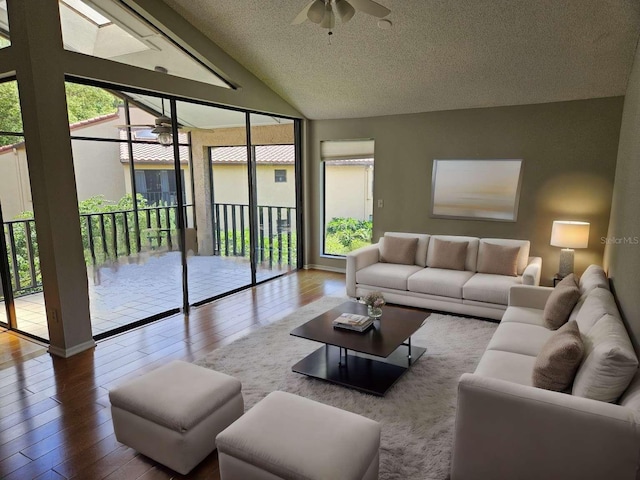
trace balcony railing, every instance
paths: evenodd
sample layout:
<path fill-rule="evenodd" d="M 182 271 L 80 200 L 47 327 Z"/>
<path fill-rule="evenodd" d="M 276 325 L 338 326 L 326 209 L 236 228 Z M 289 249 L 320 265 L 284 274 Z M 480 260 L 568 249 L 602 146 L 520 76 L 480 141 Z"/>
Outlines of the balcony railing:
<path fill-rule="evenodd" d="M 80 214 L 81 229 L 86 263 L 90 265 L 101 265 L 108 261 L 145 251 L 178 249 L 173 234 L 177 233 L 177 205 L 138 208 L 138 228 L 136 228 L 134 209 Z M 19 296 L 42 290 L 42 283 L 34 219 L 20 219 L 4 222 L 4 232 L 7 246 L 10 272 L 14 295 Z M 258 206 L 259 236 L 257 240 L 257 262 L 264 265 L 294 265 L 296 261 L 295 208 L 275 206 Z M 249 205 L 215 203 L 213 207 L 214 215 L 214 254 L 222 256 L 249 257 Z M 188 204 L 184 206 L 185 219 L 192 204 Z"/>

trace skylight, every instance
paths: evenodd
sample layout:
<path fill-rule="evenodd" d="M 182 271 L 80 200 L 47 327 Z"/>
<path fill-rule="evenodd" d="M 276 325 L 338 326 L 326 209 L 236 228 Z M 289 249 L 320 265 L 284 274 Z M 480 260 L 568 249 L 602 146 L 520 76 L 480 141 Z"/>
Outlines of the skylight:
<path fill-rule="evenodd" d="M 77 12 L 86 17 L 99 26 L 103 26 L 112 22 L 109 19 L 102 15 L 94 9 L 80 0 L 60 0 L 64 3 L 73 9 Z"/>
<path fill-rule="evenodd" d="M 168 74 L 226 88 L 232 87 L 215 73 L 212 65 L 207 65 L 190 54 L 184 49 L 175 44 L 172 40 L 121 2 L 114 0 L 59 0 L 59 5 L 64 47 L 68 50 L 155 71 L 159 66 L 166 70 Z"/>
<path fill-rule="evenodd" d="M 7 9 L 7 5 L 6 0 L 0 0 L 0 49 L 10 45 L 9 34 L 9 29 Z"/>

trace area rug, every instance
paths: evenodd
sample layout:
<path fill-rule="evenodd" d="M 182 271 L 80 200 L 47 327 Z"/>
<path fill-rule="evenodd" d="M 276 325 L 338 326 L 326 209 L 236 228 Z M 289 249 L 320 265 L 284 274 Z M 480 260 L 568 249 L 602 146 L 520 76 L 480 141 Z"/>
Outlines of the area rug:
<path fill-rule="evenodd" d="M 379 479 L 384 480 L 407 480 L 446 479 L 449 475 L 458 380 L 463 372 L 473 372 L 498 324 L 485 321 L 432 313 L 423 326 L 412 338 L 413 344 L 426 347 L 427 351 L 420 359 L 387 393 L 385 397 L 377 397 L 291 372 L 292 365 L 322 345 L 288 335 L 292 329 L 347 300 L 346 298 L 324 297 L 275 323 L 254 332 L 212 352 L 195 363 L 231 375 L 241 380 L 246 409 L 250 408 L 269 393 L 276 390 L 289 392 L 371 418 L 381 423 L 382 429 Z"/>

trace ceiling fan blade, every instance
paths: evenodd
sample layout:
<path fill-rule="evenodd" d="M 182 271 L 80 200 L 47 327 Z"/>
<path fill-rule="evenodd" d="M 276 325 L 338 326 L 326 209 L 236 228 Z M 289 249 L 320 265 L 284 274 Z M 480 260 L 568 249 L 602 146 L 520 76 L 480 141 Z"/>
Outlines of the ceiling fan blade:
<path fill-rule="evenodd" d="M 320 24 L 320 27 L 330 29 L 334 28 L 335 24 L 335 16 L 332 9 L 331 3 L 327 3 L 325 9 L 324 16 Z"/>
<path fill-rule="evenodd" d="M 347 23 L 354 15 L 356 11 L 350 3 L 346 0 L 336 0 L 335 5 L 337 13 L 343 23 Z"/>
<path fill-rule="evenodd" d="M 325 14 L 326 8 L 324 0 L 314 0 L 309 7 L 307 11 L 307 18 L 314 23 L 319 24 L 323 21 Z"/>
<path fill-rule="evenodd" d="M 291 23 L 292 25 L 301 24 L 308 19 L 308 11 L 315 1 L 316 0 L 311 0 L 311 1 L 295 18 Z"/>
<path fill-rule="evenodd" d="M 124 124 L 120 125 L 116 125 L 117 128 L 152 128 L 156 125 L 146 124 Z"/>
<path fill-rule="evenodd" d="M 376 2 L 372 0 L 350 0 L 356 10 L 371 15 L 375 17 L 381 18 L 386 16 L 392 11 Z"/>

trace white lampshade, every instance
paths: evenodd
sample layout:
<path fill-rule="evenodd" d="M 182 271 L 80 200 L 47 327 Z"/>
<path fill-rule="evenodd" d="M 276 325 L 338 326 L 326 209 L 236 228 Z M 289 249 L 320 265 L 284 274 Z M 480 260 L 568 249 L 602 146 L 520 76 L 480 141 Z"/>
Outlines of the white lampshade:
<path fill-rule="evenodd" d="M 586 222 L 568 221 L 554 221 L 553 225 L 550 245 L 565 248 L 585 248 L 588 246 L 589 232 L 590 224 Z"/>

